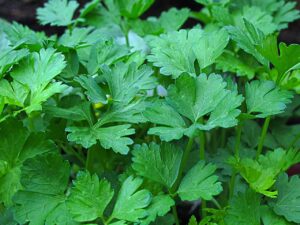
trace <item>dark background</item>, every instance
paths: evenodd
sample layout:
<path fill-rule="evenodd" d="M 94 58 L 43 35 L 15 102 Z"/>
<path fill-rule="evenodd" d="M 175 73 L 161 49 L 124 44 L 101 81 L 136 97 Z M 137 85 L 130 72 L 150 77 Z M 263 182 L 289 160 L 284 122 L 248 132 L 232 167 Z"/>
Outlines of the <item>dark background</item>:
<path fill-rule="evenodd" d="M 47 34 L 60 33 L 61 29 L 48 27 L 49 26 L 43 27 L 39 26 L 35 18 L 35 14 L 36 8 L 42 6 L 47 1 L 39 0 L 0 0 L 0 18 L 3 18 L 9 21 L 16 21 L 29 26 L 30 27 L 35 30 L 44 30 Z M 200 5 L 193 0 L 156 0 L 156 2 L 144 16 L 145 17 L 150 16 L 148 15 L 156 16 L 160 15 L 161 12 L 172 7 L 182 8 L 180 7 L 188 7 L 195 11 L 200 9 Z M 300 20 L 291 24 L 287 30 L 282 31 L 280 36 L 280 40 L 289 43 L 300 43 Z M 90 0 L 76 0 L 82 5 L 83 5 Z M 186 26 L 193 25 L 195 21 L 189 20 Z M 297 0 L 298 4 L 298 8 L 300 9 L 300 0 Z"/>

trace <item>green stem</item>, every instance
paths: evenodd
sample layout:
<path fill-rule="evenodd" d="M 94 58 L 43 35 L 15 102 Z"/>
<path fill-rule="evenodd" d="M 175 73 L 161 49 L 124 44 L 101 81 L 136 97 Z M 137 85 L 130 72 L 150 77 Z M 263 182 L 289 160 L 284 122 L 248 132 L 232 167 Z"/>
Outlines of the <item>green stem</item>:
<path fill-rule="evenodd" d="M 298 141 L 300 138 L 300 132 L 293 140 L 291 143 L 288 148 L 290 149 L 290 148 L 294 147 L 294 146 Z"/>
<path fill-rule="evenodd" d="M 200 154 L 200 160 L 205 160 L 205 140 L 206 142 L 205 133 L 204 131 L 200 131 L 200 136 L 199 134 L 200 142 L 200 150 L 199 148 Z"/>
<path fill-rule="evenodd" d="M 174 194 L 178 188 L 182 178 L 184 170 L 186 166 L 187 162 L 188 161 L 190 152 L 193 146 L 193 144 L 194 138 L 192 137 L 190 138 L 189 139 L 187 145 L 184 151 L 180 166 L 177 179 L 173 185 L 170 190 L 170 193 Z"/>
<path fill-rule="evenodd" d="M 86 169 L 87 170 L 91 172 L 92 170 L 92 157 L 93 159 L 92 154 L 92 150 L 94 149 L 90 148 L 87 150 L 87 156 L 85 165 Z"/>
<path fill-rule="evenodd" d="M 206 200 L 202 199 L 201 202 L 201 211 L 202 219 L 206 217 L 207 216 L 206 207 L 207 209 L 207 204 Z"/>
<path fill-rule="evenodd" d="M 235 146 L 234 153 L 235 157 L 239 159 L 240 153 L 240 147 L 241 139 L 243 124 L 244 123 L 240 122 L 239 123 L 237 127 L 236 136 Z"/>
<path fill-rule="evenodd" d="M 219 209 L 222 209 L 222 207 L 218 201 L 214 198 L 211 199 L 213 200 L 211 200 L 215 206 Z"/>
<path fill-rule="evenodd" d="M 176 207 L 176 205 L 172 206 L 172 212 L 175 220 L 175 224 L 178 225 L 180 225 L 179 219 Z"/>
<path fill-rule="evenodd" d="M 60 148 L 67 153 L 71 155 L 74 155 L 84 166 L 85 164 L 85 162 L 84 157 L 77 152 L 71 147 L 66 146 L 66 148 L 62 142 L 61 143 L 57 143 Z"/>
<path fill-rule="evenodd" d="M 243 125 L 242 121 L 241 123 L 240 121 L 237 127 L 236 134 L 235 148 L 234 151 L 234 155 L 239 161 L 240 155 L 240 149 L 241 137 Z M 237 173 L 236 169 L 233 168 L 232 174 L 229 185 L 229 196 L 230 198 L 233 197 L 235 186 L 236 177 Z"/>
<path fill-rule="evenodd" d="M 259 157 L 262 152 L 265 139 L 269 126 L 271 118 L 270 116 L 266 118 L 264 122 L 261 134 L 259 140 L 256 156 L 256 160 Z"/>
<path fill-rule="evenodd" d="M 128 22 L 126 18 L 123 18 L 122 23 L 121 21 L 121 26 L 122 30 L 124 33 L 127 47 L 130 47 L 129 36 L 129 31 Z"/>
<path fill-rule="evenodd" d="M 221 138 L 220 147 L 223 148 L 225 147 L 226 143 L 226 129 L 221 129 Z"/>
<path fill-rule="evenodd" d="M 200 133 L 199 137 L 200 139 L 200 160 L 205 160 L 205 143 L 206 139 L 205 136 L 205 132 L 201 130 Z M 202 218 L 206 217 L 207 215 L 206 211 L 205 210 L 207 206 L 206 202 L 203 198 L 201 204 L 201 212 Z"/>

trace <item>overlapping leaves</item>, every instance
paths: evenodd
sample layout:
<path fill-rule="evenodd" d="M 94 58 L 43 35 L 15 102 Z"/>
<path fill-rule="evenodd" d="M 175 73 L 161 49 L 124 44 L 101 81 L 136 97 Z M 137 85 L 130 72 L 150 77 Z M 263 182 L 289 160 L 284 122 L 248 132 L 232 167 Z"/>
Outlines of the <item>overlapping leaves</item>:
<path fill-rule="evenodd" d="M 183 135 L 193 136 L 197 130 L 209 130 L 216 127 L 231 127 L 237 124 L 237 117 L 240 113 L 239 107 L 244 98 L 236 93 L 238 92 L 226 89 L 227 84 L 223 80 L 220 75 L 212 74 L 208 75 L 202 74 L 195 78 L 188 75 L 182 75 L 177 79 L 176 84 L 172 85 L 168 88 L 168 96 L 166 97 L 166 101 L 161 102 L 159 101 L 154 103 L 145 113 L 146 118 L 159 126 L 150 129 L 148 133 L 158 135 L 162 139 L 168 141 L 176 139 L 180 139 Z M 207 121 L 201 120 L 205 115 L 209 115 Z M 160 115 L 161 110 L 165 112 L 165 115 Z M 185 122 L 184 118 L 188 119 L 189 123 Z"/>

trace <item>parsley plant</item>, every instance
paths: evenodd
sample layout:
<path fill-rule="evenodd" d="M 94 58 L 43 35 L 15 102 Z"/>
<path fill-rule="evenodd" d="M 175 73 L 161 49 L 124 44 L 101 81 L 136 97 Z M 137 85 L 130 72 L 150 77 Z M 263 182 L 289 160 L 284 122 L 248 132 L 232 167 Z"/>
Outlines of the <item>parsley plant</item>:
<path fill-rule="evenodd" d="M 288 169 L 300 162 L 300 120 L 300 44 L 278 43 L 278 33 L 300 16 L 294 2 L 285 0 L 195 0 L 203 6 L 201 11 L 196 12 L 186 8 L 178 9 L 172 8 L 157 17 L 140 18 L 153 4 L 155 0 L 93 0 L 82 7 L 74 0 L 50 0 L 41 8 L 37 9 L 37 18 L 40 24 L 66 28 L 62 35 L 47 36 L 44 32 L 36 32 L 20 24 L 0 20 L 0 225 L 177 225 L 181 224 L 198 225 L 287 225 L 300 224 L 300 175 L 288 176 Z M 198 25 L 184 29 L 187 19 L 198 21 Z"/>

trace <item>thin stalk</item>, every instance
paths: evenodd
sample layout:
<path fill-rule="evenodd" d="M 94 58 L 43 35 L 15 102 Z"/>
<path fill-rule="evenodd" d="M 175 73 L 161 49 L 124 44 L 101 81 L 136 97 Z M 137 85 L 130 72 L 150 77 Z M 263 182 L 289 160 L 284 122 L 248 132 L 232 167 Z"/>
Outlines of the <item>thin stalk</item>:
<path fill-rule="evenodd" d="M 235 148 L 234 151 L 234 156 L 237 158 L 235 159 L 239 159 L 240 155 L 240 149 L 241 137 L 243 125 L 240 121 L 237 127 L 236 134 Z M 229 185 L 229 197 L 231 198 L 233 196 L 234 192 L 236 177 L 237 173 L 236 169 L 233 169 L 233 170 Z"/>
<path fill-rule="evenodd" d="M 214 198 L 211 199 L 213 200 L 211 200 L 214 205 L 219 209 L 222 209 L 222 207 L 218 201 Z"/>
<path fill-rule="evenodd" d="M 202 199 L 201 204 L 201 211 L 202 219 L 206 217 L 207 216 L 206 207 L 207 209 L 207 204 L 206 200 Z"/>
<path fill-rule="evenodd" d="M 190 152 L 193 146 L 194 138 L 192 137 L 190 138 L 189 139 L 187 145 L 184 151 L 180 166 L 177 179 L 173 185 L 170 190 L 170 193 L 174 194 L 178 188 L 182 178 L 184 170 L 186 166 L 187 162 L 188 161 Z"/>
<path fill-rule="evenodd" d="M 89 149 L 88 148 L 87 155 L 85 165 L 86 170 L 90 171 L 91 166 L 92 162 L 92 155 L 91 151 L 93 150 Z"/>
<path fill-rule="evenodd" d="M 176 206 L 175 204 L 173 207 L 172 205 L 172 212 L 175 220 L 175 224 L 178 225 L 180 225 L 180 223 L 177 211 Z"/>
<path fill-rule="evenodd" d="M 225 147 L 226 143 L 226 129 L 221 129 L 221 140 L 220 144 L 221 146 L 220 145 L 221 148 Z"/>
<path fill-rule="evenodd" d="M 262 152 L 265 139 L 269 126 L 271 118 L 270 116 L 266 118 L 263 125 L 262 131 L 260 136 L 257 150 L 256 155 L 256 160 L 259 157 Z"/>
<path fill-rule="evenodd" d="M 84 165 L 85 165 L 85 161 L 83 157 L 71 147 L 70 148 L 66 147 L 61 143 L 58 143 L 59 147 L 64 151 L 69 154 L 72 155 L 73 155 Z"/>
<path fill-rule="evenodd" d="M 288 148 L 291 148 L 299 141 L 300 137 L 300 132 L 293 140 L 289 146 Z"/>
<path fill-rule="evenodd" d="M 200 141 L 200 146 L 199 150 L 200 154 L 200 160 L 205 160 L 205 141 L 206 143 L 205 133 L 204 131 L 200 131 L 199 137 Z"/>
<path fill-rule="evenodd" d="M 86 169 L 87 170 L 91 172 L 92 172 L 93 155 L 92 157 L 93 154 L 92 153 L 93 149 L 91 148 L 90 147 L 87 151 L 87 156 L 85 165 Z"/>
<path fill-rule="evenodd" d="M 130 47 L 129 37 L 129 33 L 128 22 L 126 18 L 123 18 L 122 23 L 121 21 L 121 26 L 123 33 L 124 31 L 125 39 L 127 47 Z"/>
<path fill-rule="evenodd" d="M 205 133 L 204 131 L 200 131 L 199 140 L 200 138 L 200 150 L 199 148 L 200 154 L 200 160 L 205 160 L 205 141 L 206 143 Z M 206 201 L 203 199 L 202 198 L 201 205 L 201 212 L 202 218 L 206 217 L 207 215 L 206 210 L 205 210 L 207 206 Z"/>
<path fill-rule="evenodd" d="M 235 157 L 239 159 L 240 153 L 240 147 L 241 139 L 243 124 L 244 123 L 240 122 L 239 123 L 237 127 L 236 135 L 236 139 L 234 153 Z"/>

